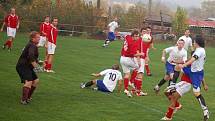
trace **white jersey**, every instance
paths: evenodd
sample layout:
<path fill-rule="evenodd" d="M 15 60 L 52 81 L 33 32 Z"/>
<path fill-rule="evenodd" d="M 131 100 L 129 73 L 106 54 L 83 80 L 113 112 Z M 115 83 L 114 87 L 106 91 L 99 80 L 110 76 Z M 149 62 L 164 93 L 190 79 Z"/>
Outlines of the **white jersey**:
<path fill-rule="evenodd" d="M 195 57 L 193 56 L 197 56 L 197 60 L 194 61 L 191 65 L 191 71 L 194 72 L 202 71 L 204 68 L 204 66 L 206 55 L 205 49 L 200 47 L 201 48 L 196 48 L 196 49 L 192 56 Z"/>
<path fill-rule="evenodd" d="M 175 61 L 176 62 L 180 62 L 178 61 L 182 62 L 181 61 L 185 62 L 187 59 L 187 52 L 183 47 L 180 51 L 177 46 L 171 46 L 173 47 L 166 48 L 165 51 L 167 53 L 169 53 L 169 58 L 167 60 L 168 62 L 174 65 L 176 65 Z"/>
<path fill-rule="evenodd" d="M 112 22 L 108 24 L 109 30 L 109 32 L 115 32 L 115 29 L 118 28 L 118 23 L 116 21 L 112 21 Z"/>
<path fill-rule="evenodd" d="M 183 39 L 185 43 L 184 46 L 184 47 L 188 52 L 189 47 L 192 47 L 192 39 L 190 37 L 186 37 L 185 35 L 183 36 L 181 36 L 178 41 L 181 39 Z"/>
<path fill-rule="evenodd" d="M 104 76 L 103 81 L 104 84 L 109 91 L 112 92 L 115 88 L 117 84 L 118 80 L 122 80 L 122 75 L 120 71 L 111 69 L 107 69 L 99 73 L 100 75 Z"/>

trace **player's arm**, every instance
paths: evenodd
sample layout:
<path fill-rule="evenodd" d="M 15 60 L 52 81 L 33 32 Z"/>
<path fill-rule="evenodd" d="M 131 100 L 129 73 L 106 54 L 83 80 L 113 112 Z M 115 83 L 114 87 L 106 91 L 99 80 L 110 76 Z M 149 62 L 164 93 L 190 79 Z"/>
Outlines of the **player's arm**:
<path fill-rule="evenodd" d="M 98 77 L 102 76 L 101 75 L 100 73 L 92 73 L 91 76 Z"/>
<path fill-rule="evenodd" d="M 204 90 L 207 91 L 208 89 L 208 85 L 206 83 L 205 79 L 203 77 L 202 83 Z"/>
<path fill-rule="evenodd" d="M 5 25 L 8 17 L 5 17 L 4 21 L 1 28 L 1 31 L 3 31 Z"/>
<path fill-rule="evenodd" d="M 191 59 L 179 67 L 183 68 L 186 67 L 187 67 L 187 66 L 192 64 L 194 61 L 198 59 L 198 57 L 197 56 L 193 56 Z"/>
<path fill-rule="evenodd" d="M 164 64 L 166 61 L 166 51 L 165 48 L 162 52 L 162 55 L 161 60 Z"/>
<path fill-rule="evenodd" d="M 118 93 L 120 93 L 122 89 L 123 81 L 121 78 L 118 83 Z"/>
<path fill-rule="evenodd" d="M 16 29 L 19 29 L 20 24 L 20 20 L 18 16 L 17 20 L 18 18 L 17 23 Z"/>

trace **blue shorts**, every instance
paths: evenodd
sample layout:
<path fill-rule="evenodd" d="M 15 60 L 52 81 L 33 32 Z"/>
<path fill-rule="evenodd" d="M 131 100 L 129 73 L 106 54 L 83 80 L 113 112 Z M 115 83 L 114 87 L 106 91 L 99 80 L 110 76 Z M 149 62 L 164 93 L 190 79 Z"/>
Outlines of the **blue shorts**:
<path fill-rule="evenodd" d="M 103 80 L 98 80 L 97 79 L 96 84 L 98 88 L 98 90 L 99 90 L 103 92 L 110 92 L 106 87 L 103 82 Z"/>
<path fill-rule="evenodd" d="M 108 32 L 108 40 L 110 41 L 114 41 L 115 40 L 115 36 L 114 32 Z"/>
<path fill-rule="evenodd" d="M 190 77 L 192 82 L 193 88 L 196 89 L 200 88 L 201 87 L 201 83 L 204 77 L 204 71 L 202 70 L 203 71 L 193 72 L 191 71 L 191 67 L 186 67 L 184 68 L 183 69 L 184 73 Z"/>
<path fill-rule="evenodd" d="M 174 73 L 174 71 L 175 65 L 170 64 L 167 60 L 165 67 L 166 65 L 166 74 L 169 75 L 172 73 Z"/>

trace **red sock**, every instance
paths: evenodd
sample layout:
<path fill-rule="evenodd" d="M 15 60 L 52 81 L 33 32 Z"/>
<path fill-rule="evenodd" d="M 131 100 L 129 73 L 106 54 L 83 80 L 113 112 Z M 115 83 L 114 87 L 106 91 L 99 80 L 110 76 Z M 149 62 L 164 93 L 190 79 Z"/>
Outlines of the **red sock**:
<path fill-rule="evenodd" d="M 124 89 L 128 90 L 128 86 L 129 80 L 128 78 L 124 78 Z"/>
<path fill-rule="evenodd" d="M 8 41 L 8 48 L 11 48 L 12 46 L 12 41 Z"/>
<path fill-rule="evenodd" d="M 3 44 L 6 46 L 8 46 L 9 42 L 9 40 L 8 40 Z"/>
<path fill-rule="evenodd" d="M 33 93 L 36 88 L 35 86 L 31 86 L 31 88 L 28 95 L 28 99 L 30 99 Z"/>
<path fill-rule="evenodd" d="M 22 97 L 22 101 L 27 101 L 30 90 L 30 88 L 29 87 L 25 87 L 24 85 L 23 90 Z"/>
<path fill-rule="evenodd" d="M 145 64 L 146 73 L 149 74 L 151 74 L 149 67 L 149 65 L 147 64 Z"/>
<path fill-rule="evenodd" d="M 49 70 L 53 69 L 52 68 L 52 64 L 49 64 Z"/>
<path fill-rule="evenodd" d="M 138 92 L 140 92 L 142 88 L 142 80 L 138 79 L 135 79 L 136 83 L 136 88 Z"/>
<path fill-rule="evenodd" d="M 167 118 L 172 118 L 174 110 L 174 108 L 170 107 L 169 107 L 167 112 L 166 115 Z"/>
<path fill-rule="evenodd" d="M 131 83 L 134 83 L 135 79 L 137 75 L 137 70 L 133 70 L 130 80 Z"/>
<path fill-rule="evenodd" d="M 179 107 L 180 105 L 180 104 L 177 100 L 175 103 L 175 107 Z"/>

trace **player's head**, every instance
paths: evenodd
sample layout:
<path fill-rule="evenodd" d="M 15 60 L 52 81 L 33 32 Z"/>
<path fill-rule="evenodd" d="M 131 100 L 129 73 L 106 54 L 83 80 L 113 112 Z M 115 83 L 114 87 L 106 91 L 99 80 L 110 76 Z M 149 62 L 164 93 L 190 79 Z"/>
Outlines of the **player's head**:
<path fill-rule="evenodd" d="M 11 8 L 10 11 L 11 14 L 15 14 L 15 8 Z"/>
<path fill-rule="evenodd" d="M 113 66 L 112 64 L 112 69 L 115 70 L 119 70 L 120 68 L 118 64 L 114 64 Z"/>
<path fill-rule="evenodd" d="M 203 47 L 205 47 L 205 42 L 202 36 L 201 35 L 197 35 L 194 40 L 194 48 L 201 47 L 205 48 Z"/>
<path fill-rule="evenodd" d="M 45 18 L 45 22 L 49 23 L 50 21 L 50 17 L 49 16 L 45 16 L 44 20 Z"/>
<path fill-rule="evenodd" d="M 151 27 L 147 26 L 149 27 L 146 28 L 148 34 L 149 33 L 150 35 L 151 31 Z"/>
<path fill-rule="evenodd" d="M 117 16 L 116 18 L 115 16 L 114 21 L 116 21 L 117 23 L 118 19 Z"/>
<path fill-rule="evenodd" d="M 56 26 L 58 25 L 58 18 L 53 18 L 52 23 L 55 27 Z"/>
<path fill-rule="evenodd" d="M 33 43 L 38 44 L 40 39 L 40 33 L 35 31 L 32 31 L 30 34 L 30 39 Z"/>
<path fill-rule="evenodd" d="M 145 34 L 149 33 L 147 32 L 147 28 L 144 27 L 143 29 L 142 27 L 140 31 L 142 35 Z"/>
<path fill-rule="evenodd" d="M 188 29 L 186 29 L 184 35 L 188 37 L 190 34 L 190 30 Z"/>
<path fill-rule="evenodd" d="M 139 31 L 135 29 L 135 31 L 134 29 L 131 33 L 131 37 L 134 39 L 132 40 L 138 40 L 139 38 Z"/>
<path fill-rule="evenodd" d="M 179 49 L 182 49 L 184 47 L 185 41 L 183 39 L 179 39 L 181 40 L 178 40 L 177 45 Z"/>

